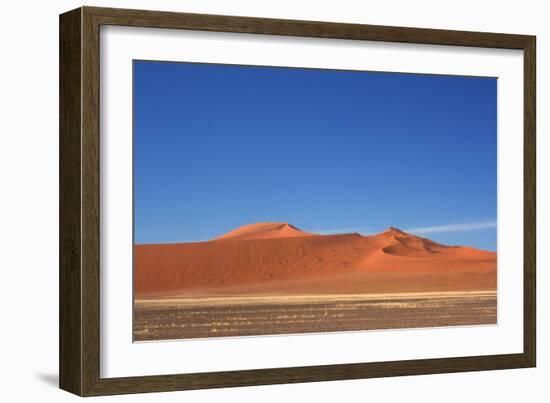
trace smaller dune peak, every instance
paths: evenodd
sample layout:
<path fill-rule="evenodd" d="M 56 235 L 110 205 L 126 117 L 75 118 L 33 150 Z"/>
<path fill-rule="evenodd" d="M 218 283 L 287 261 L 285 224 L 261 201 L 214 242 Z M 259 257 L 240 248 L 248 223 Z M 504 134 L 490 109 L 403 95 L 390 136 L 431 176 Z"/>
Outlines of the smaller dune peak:
<path fill-rule="evenodd" d="M 396 234 L 405 235 L 406 233 L 400 229 L 396 227 L 391 226 L 384 232 L 391 234 Z"/>

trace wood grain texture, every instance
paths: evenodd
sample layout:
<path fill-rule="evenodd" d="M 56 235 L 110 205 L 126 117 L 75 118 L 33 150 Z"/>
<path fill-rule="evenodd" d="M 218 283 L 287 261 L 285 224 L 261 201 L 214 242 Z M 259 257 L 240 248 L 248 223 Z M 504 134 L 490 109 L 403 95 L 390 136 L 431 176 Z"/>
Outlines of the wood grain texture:
<path fill-rule="evenodd" d="M 82 118 L 82 213 L 81 217 L 82 225 L 82 305 L 82 340 L 83 348 L 82 353 L 83 361 L 82 388 L 85 395 L 95 387 L 100 374 L 100 348 L 99 344 L 100 336 L 100 272 L 99 268 L 100 262 L 100 158 L 99 113 L 100 109 L 99 82 L 99 24 L 94 21 L 87 9 L 82 8 L 82 102 L 84 107 L 81 112 Z"/>
<path fill-rule="evenodd" d="M 83 7 L 60 16 L 60 388 L 84 396 L 270 384 L 334 380 L 531 367 L 536 363 L 535 277 L 536 232 L 535 91 L 535 40 L 534 36 L 440 30 L 256 18 Z M 100 358 L 99 251 L 100 243 L 99 220 L 100 182 L 99 159 L 100 155 L 99 116 L 99 31 L 101 25 L 114 25 L 326 38 L 515 49 L 524 49 L 524 145 L 525 168 L 524 173 L 524 353 L 518 354 L 318 366 L 120 378 L 100 378 Z"/>
<path fill-rule="evenodd" d="M 60 50 L 59 55 L 60 69 L 59 73 L 60 111 L 59 117 L 60 131 L 59 148 L 60 184 L 59 223 L 60 227 L 59 250 L 60 271 L 59 276 L 59 324 L 60 328 L 59 355 L 60 387 L 73 393 L 81 394 L 82 361 L 81 354 L 83 347 L 81 339 L 82 332 L 81 289 L 81 280 L 82 272 L 80 263 L 81 257 L 81 178 L 80 174 L 81 144 L 81 48 L 80 32 L 81 10 L 75 10 L 60 16 Z"/>
<path fill-rule="evenodd" d="M 228 16 L 170 12 L 87 7 L 85 9 L 101 24 L 114 25 L 211 31 L 309 37 L 340 39 L 360 40 L 466 46 L 496 48 L 523 49 L 528 41 L 530 36 L 507 34 L 399 27 L 326 22 Z"/>
<path fill-rule="evenodd" d="M 524 352 L 525 358 L 532 366 L 536 366 L 536 41 L 535 37 L 530 37 L 524 49 Z"/>

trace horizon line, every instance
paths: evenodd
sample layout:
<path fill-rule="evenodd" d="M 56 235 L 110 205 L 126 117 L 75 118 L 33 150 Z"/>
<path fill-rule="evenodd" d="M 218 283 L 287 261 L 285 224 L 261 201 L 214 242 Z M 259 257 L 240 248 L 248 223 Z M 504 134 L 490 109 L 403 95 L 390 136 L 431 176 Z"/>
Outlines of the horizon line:
<path fill-rule="evenodd" d="M 423 227 L 419 227 L 401 230 L 398 226 L 388 226 L 381 230 L 374 231 L 374 227 L 363 227 L 345 228 L 326 230 L 312 230 L 306 229 L 302 230 L 300 227 L 296 227 L 301 231 L 310 233 L 314 235 L 334 235 L 356 233 L 365 236 L 380 234 L 392 228 L 395 228 L 401 231 L 415 235 L 438 233 L 442 233 L 468 231 L 497 228 L 497 221 L 483 221 L 479 222 L 472 222 Z M 208 242 L 216 239 L 221 235 L 217 235 L 216 237 L 205 239 L 186 241 L 171 241 L 149 242 L 136 242 L 134 238 L 134 245 L 168 244 L 187 243 L 193 243 Z"/>

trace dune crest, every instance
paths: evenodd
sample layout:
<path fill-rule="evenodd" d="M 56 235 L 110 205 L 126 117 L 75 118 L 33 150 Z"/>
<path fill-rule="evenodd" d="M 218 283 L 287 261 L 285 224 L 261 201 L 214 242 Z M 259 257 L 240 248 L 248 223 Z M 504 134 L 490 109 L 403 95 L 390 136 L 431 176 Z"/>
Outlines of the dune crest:
<path fill-rule="evenodd" d="M 136 297 L 209 295 L 339 294 L 394 292 L 423 292 L 496 290 L 496 253 L 463 246 L 446 246 L 392 227 L 379 234 L 364 236 L 357 234 L 319 235 L 304 232 L 288 223 L 270 222 L 243 226 L 211 241 L 194 243 L 135 245 L 134 250 L 134 282 Z"/>
<path fill-rule="evenodd" d="M 315 236 L 315 234 L 305 232 L 290 224 L 282 222 L 264 222 L 242 226 L 216 238 L 217 240 L 228 239 L 237 239 L 241 240 L 250 239 L 264 239 L 285 238 L 309 236 Z"/>
<path fill-rule="evenodd" d="M 381 234 L 377 235 L 379 237 L 384 237 L 388 239 L 388 245 L 382 248 L 382 251 L 391 255 L 415 257 L 420 257 L 431 256 L 432 254 L 439 253 L 453 247 L 440 244 L 425 238 L 419 237 L 405 232 L 399 229 L 391 227 Z"/>

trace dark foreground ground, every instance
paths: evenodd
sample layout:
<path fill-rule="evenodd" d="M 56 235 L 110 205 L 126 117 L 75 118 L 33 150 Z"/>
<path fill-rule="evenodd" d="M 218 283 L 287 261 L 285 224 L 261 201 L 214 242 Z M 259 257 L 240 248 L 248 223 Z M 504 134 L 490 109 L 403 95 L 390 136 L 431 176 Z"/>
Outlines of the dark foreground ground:
<path fill-rule="evenodd" d="M 448 293 L 437 293 L 393 295 L 311 296 L 295 297 L 281 296 L 269 297 L 162 299 L 136 301 L 134 315 L 134 341 L 257 335 L 330 332 L 341 331 L 433 327 L 465 325 L 497 324 L 497 300 L 495 292 Z"/>

